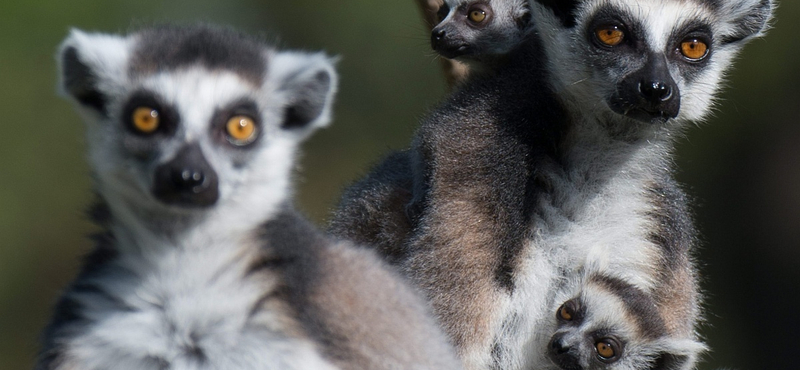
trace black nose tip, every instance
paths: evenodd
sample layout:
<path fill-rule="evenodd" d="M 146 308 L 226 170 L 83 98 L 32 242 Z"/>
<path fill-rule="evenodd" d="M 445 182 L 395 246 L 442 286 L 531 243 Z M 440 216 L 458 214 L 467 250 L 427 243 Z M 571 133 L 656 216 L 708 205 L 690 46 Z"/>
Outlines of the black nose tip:
<path fill-rule="evenodd" d="M 171 178 L 176 189 L 180 191 L 190 191 L 195 193 L 199 193 L 208 185 L 205 180 L 205 176 L 202 170 L 185 167 L 183 168 L 176 168 L 172 170 Z"/>
<path fill-rule="evenodd" d="M 436 42 L 441 40 L 445 37 L 446 33 L 444 29 L 434 29 L 432 32 L 432 41 Z"/>
<path fill-rule="evenodd" d="M 639 91 L 647 100 L 655 103 L 662 102 L 669 100 L 673 95 L 672 91 L 672 87 L 668 84 L 660 81 L 643 81 L 639 83 Z"/>
<path fill-rule="evenodd" d="M 565 345 L 562 341 L 560 337 L 555 337 L 551 342 L 551 351 L 555 354 L 563 354 L 569 351 L 569 346 Z"/>
<path fill-rule="evenodd" d="M 155 170 L 152 192 L 155 197 L 166 204 L 190 207 L 205 207 L 213 205 L 219 197 L 219 182 L 216 173 L 204 157 L 198 144 L 190 144 L 178 151 L 172 160 L 158 166 Z"/>

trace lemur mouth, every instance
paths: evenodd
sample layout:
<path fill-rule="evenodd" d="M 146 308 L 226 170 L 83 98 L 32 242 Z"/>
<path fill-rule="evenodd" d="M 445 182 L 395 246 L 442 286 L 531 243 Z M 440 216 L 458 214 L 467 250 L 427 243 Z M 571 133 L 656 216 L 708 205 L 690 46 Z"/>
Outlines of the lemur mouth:
<path fill-rule="evenodd" d="M 677 117 L 679 113 L 679 104 L 658 105 L 642 104 L 632 104 L 620 99 L 613 99 L 607 103 L 609 107 L 615 113 L 646 123 L 655 124 L 663 124 Z"/>
<path fill-rule="evenodd" d="M 656 124 L 663 124 L 672 119 L 678 115 L 666 111 L 656 110 L 652 111 L 644 108 L 636 108 L 634 109 L 627 110 L 622 114 L 628 117 L 647 123 Z"/>
<path fill-rule="evenodd" d="M 446 58 L 451 59 L 472 54 L 472 47 L 468 44 L 456 44 L 452 45 L 448 44 L 440 44 L 435 48 L 438 53 Z"/>

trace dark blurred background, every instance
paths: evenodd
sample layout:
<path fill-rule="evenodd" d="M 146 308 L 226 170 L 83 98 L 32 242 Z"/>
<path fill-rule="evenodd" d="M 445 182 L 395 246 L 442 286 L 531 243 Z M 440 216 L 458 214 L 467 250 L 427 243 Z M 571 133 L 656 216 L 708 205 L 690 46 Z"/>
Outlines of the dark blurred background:
<path fill-rule="evenodd" d="M 447 92 L 439 65 L 429 48 L 426 31 L 414 2 L 362 0 L 336 1 L 318 0 L 140 1 L 81 0 L 65 2 L 31 0 L 0 3 L 0 370 L 31 368 L 37 339 L 59 290 L 74 276 L 80 256 L 92 246 L 85 236 L 94 229 L 82 214 L 91 197 L 87 165 L 84 160 L 83 126 L 70 104 L 56 96 L 55 49 L 71 27 L 106 32 L 124 32 L 143 24 L 168 21 L 187 22 L 200 20 L 226 24 L 279 41 L 284 47 L 326 51 L 342 57 L 339 67 L 342 77 L 333 126 L 316 134 L 306 145 L 297 182 L 300 207 L 314 220 L 322 225 L 344 186 L 360 176 L 382 153 L 406 146 L 420 116 Z M 709 315 L 702 332 L 713 350 L 701 368 L 770 369 L 796 369 L 800 318 L 800 65 L 800 2 L 785 0 L 778 9 L 775 27 L 767 37 L 749 44 L 732 72 L 714 118 L 694 129 L 679 144 L 678 177 L 695 200 L 693 206 L 703 239 L 700 256 Z"/>

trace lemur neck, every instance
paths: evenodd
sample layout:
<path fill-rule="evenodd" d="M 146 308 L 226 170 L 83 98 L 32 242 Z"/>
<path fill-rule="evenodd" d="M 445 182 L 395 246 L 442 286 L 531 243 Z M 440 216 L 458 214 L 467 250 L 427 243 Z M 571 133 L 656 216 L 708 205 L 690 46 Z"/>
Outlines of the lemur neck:
<path fill-rule="evenodd" d="M 599 114 L 571 109 L 570 114 L 571 121 L 563 138 L 560 153 L 562 162 L 573 174 L 578 175 L 588 182 L 601 182 L 606 179 L 623 177 L 647 181 L 670 169 L 673 149 L 674 128 L 669 124 L 645 124 L 614 115 L 613 113 Z"/>
<path fill-rule="evenodd" d="M 148 253 L 161 248 L 204 249 L 215 248 L 226 248 L 243 241 L 253 239 L 259 227 L 271 219 L 285 202 L 261 209 L 243 207 L 217 206 L 206 209 L 173 210 L 166 212 L 162 209 L 155 209 L 139 206 L 133 206 L 126 199 L 113 199 L 109 201 L 100 201 L 107 210 L 106 220 L 94 220 L 114 237 L 121 252 L 140 253 Z"/>

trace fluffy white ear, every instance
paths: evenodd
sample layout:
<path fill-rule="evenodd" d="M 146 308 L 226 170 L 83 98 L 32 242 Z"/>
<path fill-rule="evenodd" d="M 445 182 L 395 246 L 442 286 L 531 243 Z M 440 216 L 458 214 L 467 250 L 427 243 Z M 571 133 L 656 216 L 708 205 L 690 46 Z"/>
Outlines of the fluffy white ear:
<path fill-rule="evenodd" d="M 103 115 L 107 114 L 107 96 L 112 95 L 114 90 L 123 85 L 125 80 L 130 40 L 116 35 L 96 34 L 91 34 L 73 28 L 69 35 L 60 45 L 57 57 L 60 71 L 60 91 L 64 94 L 71 97 L 80 104 Z"/>
<path fill-rule="evenodd" d="M 655 370 L 689 370 L 693 369 L 699 355 L 707 351 L 707 346 L 698 341 L 690 339 L 670 339 L 663 340 L 658 346 L 661 352 L 650 369 Z"/>
<path fill-rule="evenodd" d="M 281 128 L 285 130 L 306 134 L 319 127 L 325 126 L 330 122 L 333 101 L 338 85 L 338 76 L 334 67 L 335 60 L 321 53 L 283 52 L 278 52 L 271 57 L 268 75 L 268 83 L 274 84 L 277 88 L 278 93 L 285 94 L 286 100 Z"/>
<path fill-rule="evenodd" d="M 769 26 L 769 22 L 772 17 L 775 4 L 773 0 L 731 0 L 722 2 L 719 11 L 721 15 L 722 27 L 718 32 L 720 35 L 722 44 L 740 43 L 763 35 Z"/>

